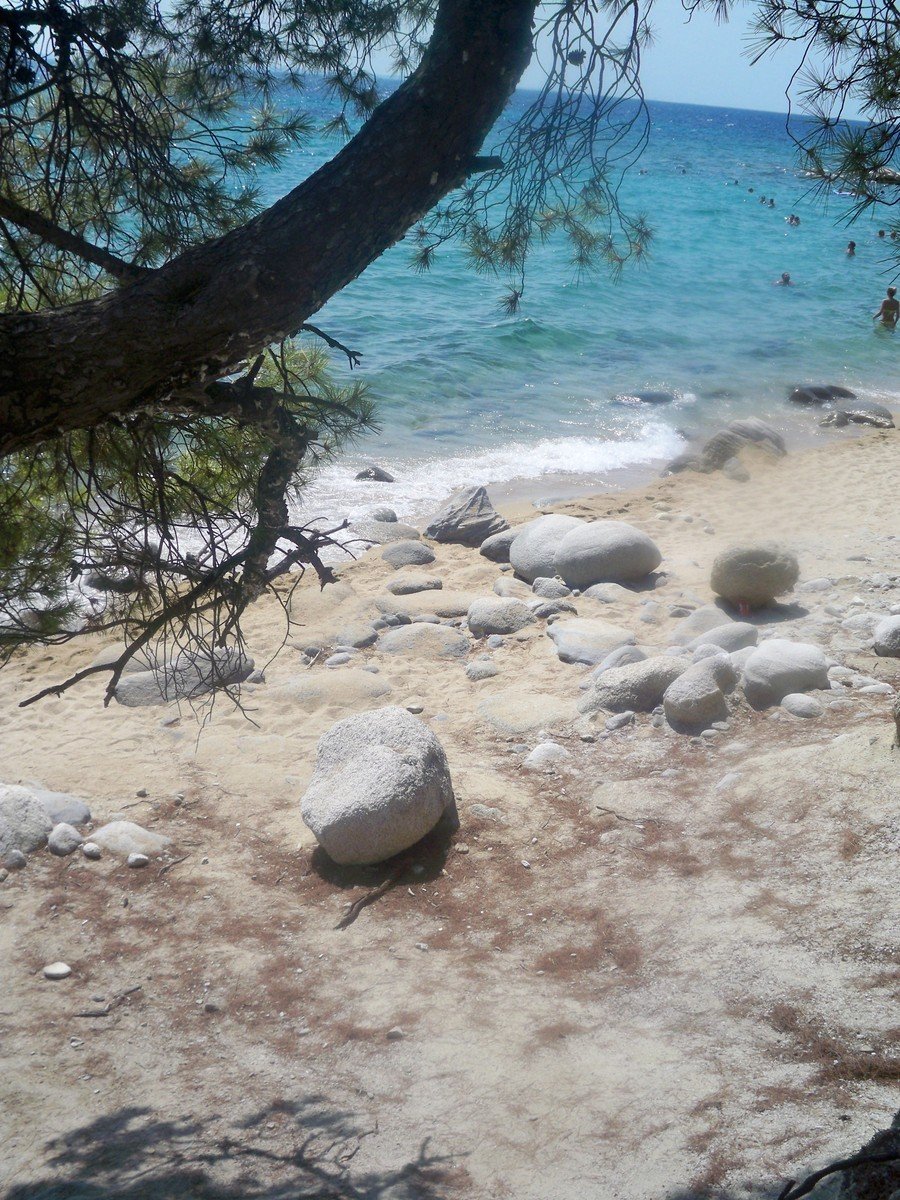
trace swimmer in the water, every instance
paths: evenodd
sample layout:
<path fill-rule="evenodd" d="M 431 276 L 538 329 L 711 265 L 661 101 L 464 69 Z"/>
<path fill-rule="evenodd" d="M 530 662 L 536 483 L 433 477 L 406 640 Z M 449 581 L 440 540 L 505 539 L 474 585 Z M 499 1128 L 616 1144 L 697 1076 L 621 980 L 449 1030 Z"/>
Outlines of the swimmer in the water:
<path fill-rule="evenodd" d="M 855 257 L 856 247 L 855 241 L 849 241 L 846 250 L 846 255 L 849 257 Z"/>
<path fill-rule="evenodd" d="M 775 201 L 772 197 L 768 201 L 768 207 L 770 208 L 774 208 L 775 206 Z"/>
<path fill-rule="evenodd" d="M 773 281 L 775 286 L 794 286 L 789 273 L 784 272 L 778 280 Z"/>
<path fill-rule="evenodd" d="M 881 319 L 882 324 L 887 328 L 894 329 L 900 317 L 900 302 L 896 298 L 896 287 L 887 287 L 887 297 L 882 301 L 881 306 L 877 313 L 873 315 L 873 320 Z"/>
<path fill-rule="evenodd" d="M 885 238 L 885 231 L 884 229 L 880 229 L 877 234 L 878 238 L 882 239 Z"/>

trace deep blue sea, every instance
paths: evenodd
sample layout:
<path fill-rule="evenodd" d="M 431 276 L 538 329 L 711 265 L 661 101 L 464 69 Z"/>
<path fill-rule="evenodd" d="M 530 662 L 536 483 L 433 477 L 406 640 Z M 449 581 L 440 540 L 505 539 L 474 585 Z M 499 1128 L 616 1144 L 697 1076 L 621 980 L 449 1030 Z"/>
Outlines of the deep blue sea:
<path fill-rule="evenodd" d="M 363 355 L 360 373 L 377 401 L 381 428 L 324 469 L 308 491 L 305 512 L 352 516 L 378 502 L 389 502 L 401 517 L 421 515 L 455 488 L 482 482 L 535 498 L 598 490 L 656 472 L 659 462 L 685 448 L 677 429 L 695 434 L 739 415 L 763 415 L 796 437 L 815 436 L 815 416 L 789 407 L 786 394 L 798 383 L 835 382 L 898 407 L 898 337 L 876 331 L 871 317 L 896 272 L 889 240 L 877 238 L 878 227 L 890 229 L 888 210 L 847 227 L 848 199 L 832 191 L 824 201 L 801 174 L 783 115 L 652 102 L 650 145 L 620 191 L 625 210 L 646 215 L 654 231 L 651 257 L 614 281 L 603 274 L 576 280 L 565 247 L 552 243 L 535 253 L 529 264 L 524 306 L 519 316 L 504 316 L 498 304 L 506 282 L 471 272 L 458 249 L 444 249 L 427 275 L 412 271 L 410 244 L 401 242 L 319 312 L 314 321 Z M 338 149 L 338 140 L 318 135 L 262 180 L 264 202 L 282 195 Z M 630 408 L 610 403 L 617 393 L 645 389 L 673 391 L 678 400 L 665 407 Z M 393 486 L 354 483 L 356 470 L 374 460 L 398 478 Z M 324 96 L 310 91 L 304 103 L 316 116 L 329 108 Z M 772 286 L 784 270 L 797 286 Z M 850 237 L 858 243 L 855 259 L 844 253 Z M 792 211 L 801 218 L 798 228 L 785 223 Z M 517 92 L 512 110 L 531 97 Z M 759 203 L 762 195 L 775 199 L 774 209 Z"/>

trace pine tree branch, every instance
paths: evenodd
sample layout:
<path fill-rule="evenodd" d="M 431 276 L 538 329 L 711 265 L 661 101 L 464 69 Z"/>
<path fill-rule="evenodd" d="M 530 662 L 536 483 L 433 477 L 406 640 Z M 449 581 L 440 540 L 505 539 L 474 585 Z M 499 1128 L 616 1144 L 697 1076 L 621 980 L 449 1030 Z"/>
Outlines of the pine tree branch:
<path fill-rule="evenodd" d="M 26 208 L 17 202 L 0 195 L 0 216 L 62 250 L 73 254 L 88 262 L 100 267 L 115 278 L 129 282 L 148 274 L 149 270 L 124 261 L 101 247 L 95 245 L 79 235 L 63 229 L 40 214 Z"/>

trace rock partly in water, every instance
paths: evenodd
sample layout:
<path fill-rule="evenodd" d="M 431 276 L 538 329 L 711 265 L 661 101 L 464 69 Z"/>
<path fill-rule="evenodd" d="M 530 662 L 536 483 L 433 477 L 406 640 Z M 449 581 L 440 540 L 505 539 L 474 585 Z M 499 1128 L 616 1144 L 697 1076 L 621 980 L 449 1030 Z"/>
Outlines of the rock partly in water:
<path fill-rule="evenodd" d="M 712 591 L 730 602 L 742 606 L 761 607 L 793 588 L 799 577 L 799 566 L 796 556 L 790 551 L 771 544 L 734 546 L 718 554 L 714 561 L 710 581 Z"/>
<path fill-rule="evenodd" d="M 874 630 L 874 647 L 876 655 L 884 657 L 900 657 L 900 615 L 893 615 L 885 618 L 878 623 Z"/>
<path fill-rule="evenodd" d="M 117 685 L 114 695 L 118 703 L 129 707 L 152 706 L 175 700 L 196 700 L 218 688 L 233 687 L 245 680 L 254 671 L 254 661 L 234 646 L 214 649 L 211 655 L 180 654 L 172 665 L 163 667 L 156 671 L 147 671 L 124 676 Z"/>
<path fill-rule="evenodd" d="M 872 401 L 855 399 L 851 402 L 844 401 L 839 404 L 835 415 L 843 415 L 848 422 L 880 428 L 894 428 L 895 424 L 892 412 L 883 405 Z"/>
<path fill-rule="evenodd" d="M 10 867 L 10 857 L 18 853 L 26 856 L 46 844 L 54 823 L 29 789 L 8 785 L 0 795 L 0 866 Z"/>
<path fill-rule="evenodd" d="M 685 659 L 664 655 L 611 668 L 596 676 L 578 705 L 579 711 L 586 714 L 603 710 L 611 712 L 637 711 L 648 712 L 661 703 L 664 695 L 671 684 L 689 669 L 690 663 Z"/>
<path fill-rule="evenodd" d="M 377 465 L 373 464 L 358 472 L 354 478 L 358 481 L 369 481 L 389 483 L 394 483 L 396 478 L 383 468 Z"/>
<path fill-rule="evenodd" d="M 412 656 L 425 660 L 465 657 L 471 645 L 470 640 L 456 629 L 444 625 L 427 623 L 415 623 L 391 630 L 382 635 L 377 645 L 378 650 L 386 654 Z"/>
<path fill-rule="evenodd" d="M 821 405 L 837 400 L 856 400 L 854 392 L 842 387 L 833 385 L 805 385 L 793 389 L 788 398 L 791 403 L 803 405 Z"/>
<path fill-rule="evenodd" d="M 470 546 L 480 546 L 488 538 L 507 529 L 509 524 L 494 508 L 484 487 L 479 486 L 454 494 L 437 513 L 431 517 L 425 529 L 425 536 L 439 542 L 459 544 Z"/>
<path fill-rule="evenodd" d="M 514 539 L 518 536 L 521 526 L 501 531 L 486 538 L 481 544 L 479 550 L 480 554 L 490 561 L 498 563 L 509 563 L 510 548 Z"/>
<path fill-rule="evenodd" d="M 658 548 L 649 536 L 625 522 L 610 520 L 601 520 L 584 524 L 564 534 L 558 546 L 555 557 L 556 572 L 570 587 L 584 589 L 603 582 L 631 582 L 644 579 L 660 564 L 662 556 Z"/>
<path fill-rule="evenodd" d="M 664 391 L 643 390 L 639 391 L 619 393 L 613 397 L 613 403 L 630 407 L 635 407 L 643 405 L 656 406 L 673 403 L 676 399 L 675 393 Z"/>
<path fill-rule="evenodd" d="M 395 569 L 408 566 L 426 565 L 435 561 L 435 555 L 432 549 L 420 541 L 410 540 L 402 540 L 386 546 L 382 553 L 382 558 Z"/>
<path fill-rule="evenodd" d="M 634 635 L 627 630 L 600 619 L 584 618 L 572 618 L 558 621 L 548 628 L 547 633 L 554 643 L 560 660 L 567 663 L 581 663 L 596 665 L 606 658 L 610 652 L 624 645 L 634 643 Z"/>
<path fill-rule="evenodd" d="M 369 513 L 370 519 L 380 522 L 393 523 L 399 521 L 395 511 L 388 507 L 378 507 Z"/>
<path fill-rule="evenodd" d="M 509 560 L 517 574 L 531 583 L 538 577 L 551 577 L 556 574 L 556 551 L 565 535 L 585 524 L 581 519 L 559 514 L 553 514 L 540 517 L 522 526 L 510 549 Z"/>
<path fill-rule="evenodd" d="M 743 668 L 743 688 L 749 703 L 758 709 L 778 704 L 789 694 L 829 688 L 828 661 L 819 647 L 810 644 L 798 643 L 783 639 L 771 639 L 762 643 L 749 657 Z"/>
<path fill-rule="evenodd" d="M 94 831 L 91 836 L 91 841 L 103 851 L 126 857 L 131 854 L 144 854 L 150 856 L 161 854 L 171 843 L 171 839 L 146 829 L 132 822 L 124 820 L 115 820 Z"/>
<path fill-rule="evenodd" d="M 338 864 L 365 864 L 381 862 L 415 844 L 435 827 L 446 811 L 455 815 L 455 800 L 446 755 L 436 736 L 424 723 L 400 707 L 391 707 L 348 717 L 334 725 L 319 741 L 314 774 L 300 805 L 303 818 L 327 854 Z"/>
<path fill-rule="evenodd" d="M 531 609 L 519 599 L 498 597 L 487 597 L 475 600 L 468 610 L 468 627 L 474 637 L 483 637 L 493 634 L 510 634 L 518 631 L 535 621 L 535 617 Z"/>

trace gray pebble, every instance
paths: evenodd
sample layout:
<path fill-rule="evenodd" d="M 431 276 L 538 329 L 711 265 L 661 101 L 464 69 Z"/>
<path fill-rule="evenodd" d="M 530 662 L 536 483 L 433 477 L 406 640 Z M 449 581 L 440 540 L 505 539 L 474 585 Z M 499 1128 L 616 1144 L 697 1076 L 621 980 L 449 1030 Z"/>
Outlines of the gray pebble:
<path fill-rule="evenodd" d="M 150 860 L 147 855 L 139 853 L 130 853 L 126 860 L 126 865 L 131 868 L 142 868 L 147 866 Z"/>
<path fill-rule="evenodd" d="M 71 973 L 71 967 L 62 961 L 58 961 L 47 965 L 43 969 L 44 977 L 50 980 L 60 980 L 68 977 Z"/>
<path fill-rule="evenodd" d="M 7 853 L 3 861 L 3 865 L 11 871 L 15 871 L 23 869 L 27 864 L 27 859 L 24 853 L 17 849 L 10 849 Z"/>
<path fill-rule="evenodd" d="M 613 731 L 624 727 L 634 722 L 635 714 L 633 711 L 627 710 L 609 717 L 605 723 L 606 730 Z"/>
<path fill-rule="evenodd" d="M 497 634 L 492 634 L 487 637 L 486 644 L 489 648 L 496 649 L 502 647 L 505 642 L 504 636 Z"/>
<path fill-rule="evenodd" d="M 351 657 L 348 652 L 332 654 L 325 662 L 325 666 L 331 668 L 337 667 L 345 664 L 349 662 Z"/>
<path fill-rule="evenodd" d="M 99 860 L 102 856 L 102 851 L 99 845 L 93 842 L 88 841 L 83 843 L 81 847 L 82 853 L 85 857 L 91 860 Z"/>

